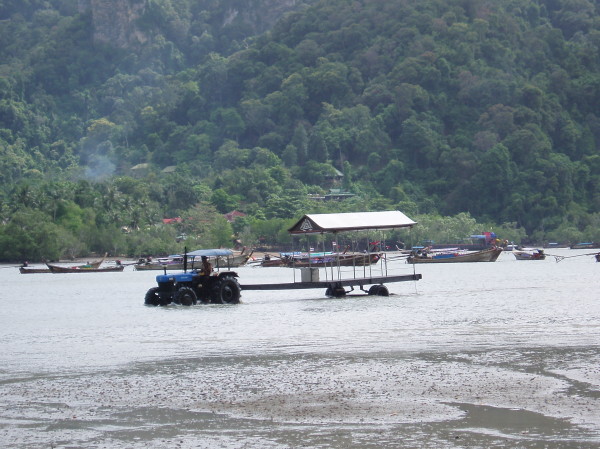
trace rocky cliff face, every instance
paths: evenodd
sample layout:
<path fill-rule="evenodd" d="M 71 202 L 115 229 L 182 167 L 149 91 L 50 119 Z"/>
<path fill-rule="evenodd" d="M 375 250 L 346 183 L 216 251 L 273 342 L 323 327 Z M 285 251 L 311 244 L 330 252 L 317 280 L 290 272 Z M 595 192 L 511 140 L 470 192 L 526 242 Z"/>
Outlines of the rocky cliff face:
<path fill-rule="evenodd" d="M 84 13 L 90 9 L 91 1 L 92 0 L 78 0 L 78 9 L 80 13 Z"/>
<path fill-rule="evenodd" d="M 281 16 L 288 12 L 292 11 L 302 5 L 310 3 L 312 0 L 248 0 L 240 1 L 233 5 L 224 13 L 222 25 L 225 26 L 240 22 L 252 28 L 256 34 L 261 33 L 271 28 Z"/>
<path fill-rule="evenodd" d="M 134 46 L 147 41 L 149 36 L 137 27 L 138 19 L 147 11 L 147 0 L 78 0 L 79 13 L 91 13 L 92 19 L 94 41 L 104 43 L 123 48 Z M 282 15 L 316 0 L 237 0 L 225 2 L 218 0 L 191 0 L 187 6 L 191 9 L 192 1 L 197 2 L 195 6 L 196 11 L 204 9 L 212 18 L 211 23 L 220 23 L 221 27 L 237 26 L 252 34 L 259 34 L 271 28 Z M 170 0 L 165 0 L 165 10 L 171 9 Z M 176 22 L 178 26 L 189 20 L 189 18 Z M 178 28 L 177 32 L 185 34 L 186 30 Z"/>
<path fill-rule="evenodd" d="M 146 0 L 78 0 L 78 5 L 80 13 L 91 13 L 92 19 L 94 42 L 107 43 L 122 48 L 145 42 L 148 38 L 136 26 L 136 22 L 144 11 L 146 3 Z"/>

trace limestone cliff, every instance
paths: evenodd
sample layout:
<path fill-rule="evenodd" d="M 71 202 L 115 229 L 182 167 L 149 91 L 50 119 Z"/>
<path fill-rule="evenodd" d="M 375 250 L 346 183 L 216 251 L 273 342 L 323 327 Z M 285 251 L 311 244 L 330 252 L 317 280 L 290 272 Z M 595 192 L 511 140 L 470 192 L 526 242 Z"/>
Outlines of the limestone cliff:
<path fill-rule="evenodd" d="M 302 5 L 310 3 L 311 0 L 249 0 L 236 2 L 223 12 L 222 22 L 222 26 L 227 26 L 236 23 L 242 23 L 246 26 L 248 26 L 257 34 L 264 32 L 271 28 L 281 16 L 288 12 L 292 11 Z"/>
<path fill-rule="evenodd" d="M 91 13 L 93 30 L 93 36 L 95 42 L 107 43 L 119 47 L 128 47 L 135 44 L 145 42 L 147 39 L 146 35 L 137 28 L 136 22 L 144 12 L 146 0 L 78 0 L 78 4 L 80 13 Z"/>
<path fill-rule="evenodd" d="M 240 36 L 245 37 L 254 34 L 259 34 L 271 28 L 282 15 L 316 0 L 231 0 L 227 1 L 213 0 L 180 0 L 175 9 L 171 0 L 163 0 L 149 5 L 148 0 L 78 0 L 79 13 L 91 13 L 94 41 L 104 43 L 123 48 L 146 42 L 155 30 L 160 34 L 183 36 L 187 33 L 189 23 L 198 19 L 194 14 L 203 16 L 205 20 L 218 28 L 235 27 L 240 28 Z M 144 18 L 145 25 L 142 31 L 139 26 L 140 18 Z M 161 14 L 169 15 L 161 18 Z M 178 41 L 183 42 L 185 38 Z"/>

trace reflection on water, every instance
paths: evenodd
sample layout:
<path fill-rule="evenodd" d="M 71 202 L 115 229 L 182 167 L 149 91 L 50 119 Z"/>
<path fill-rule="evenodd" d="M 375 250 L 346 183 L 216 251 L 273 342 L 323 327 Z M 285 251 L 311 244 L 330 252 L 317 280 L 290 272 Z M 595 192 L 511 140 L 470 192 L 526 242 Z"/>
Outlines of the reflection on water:
<path fill-rule="evenodd" d="M 600 265 L 587 256 L 561 261 L 516 261 L 511 254 L 503 254 L 496 263 L 418 265 L 422 281 L 389 285 L 391 297 L 356 296 L 328 300 L 320 290 L 245 291 L 239 306 L 147 307 L 142 304 L 145 291 L 154 285 L 155 272 L 20 275 L 16 269 L 0 270 L 5 291 L 1 299 L 0 406 L 0 446 L 29 447 L 51 446 L 88 447 L 109 441 L 108 447 L 164 447 L 164 439 L 177 438 L 178 447 L 302 447 L 384 447 L 388 445 L 452 447 L 469 444 L 485 447 L 518 441 L 519 447 L 569 447 L 569 443 L 599 444 L 600 414 L 597 410 L 599 379 L 600 304 L 597 293 Z M 238 268 L 241 283 L 291 282 L 291 269 Z M 413 267 L 395 262 L 391 268 L 410 274 Z M 573 250 L 552 250 L 572 255 Z"/>

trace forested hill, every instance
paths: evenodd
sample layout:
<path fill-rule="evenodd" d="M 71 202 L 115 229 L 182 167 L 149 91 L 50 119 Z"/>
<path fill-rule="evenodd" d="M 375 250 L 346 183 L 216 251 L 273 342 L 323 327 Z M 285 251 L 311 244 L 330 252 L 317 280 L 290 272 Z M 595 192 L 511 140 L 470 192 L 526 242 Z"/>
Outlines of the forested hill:
<path fill-rule="evenodd" d="M 466 211 L 478 219 L 498 223 L 513 222 L 540 238 L 553 235 L 594 237 L 600 227 L 600 8 L 593 0 L 328 0 L 320 1 L 162 0 L 0 0 L 0 179 L 4 196 L 3 223 L 22 207 L 39 208 L 52 184 L 62 182 L 62 192 L 111 189 L 134 204 L 145 203 L 146 219 L 93 203 L 95 226 L 143 224 L 165 216 L 180 215 L 204 200 L 223 212 L 236 208 L 253 216 L 290 218 L 309 207 L 307 193 L 326 193 L 335 168 L 344 173 L 343 187 L 370 208 L 396 207 L 407 212 L 452 215 Z M 84 217 L 92 202 L 70 195 L 69 202 Z M 56 206 L 48 216 L 58 224 L 61 209 Z M 100 14 L 111 3 L 116 14 Z M 99 182 L 83 189 L 82 180 Z"/>

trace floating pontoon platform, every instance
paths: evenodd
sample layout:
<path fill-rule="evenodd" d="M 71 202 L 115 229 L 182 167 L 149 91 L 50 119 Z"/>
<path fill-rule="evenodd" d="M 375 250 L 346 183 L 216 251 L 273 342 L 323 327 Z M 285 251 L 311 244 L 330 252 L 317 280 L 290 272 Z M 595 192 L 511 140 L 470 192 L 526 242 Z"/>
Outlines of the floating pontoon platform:
<path fill-rule="evenodd" d="M 387 288 L 381 288 L 387 283 L 414 281 L 420 280 L 423 275 L 416 273 L 408 275 L 382 276 L 351 279 L 330 280 L 313 282 L 299 282 L 272 284 L 249 284 L 241 285 L 241 290 L 275 290 L 310 289 L 326 289 L 327 296 L 345 296 L 345 287 L 351 287 L 352 291 L 356 285 L 362 290 L 372 295 L 388 296 Z M 370 290 L 364 290 L 364 285 L 371 285 Z"/>
<path fill-rule="evenodd" d="M 330 233 L 335 234 L 352 231 L 381 230 L 404 228 L 409 228 L 415 225 L 414 221 L 399 211 L 384 211 L 378 212 L 341 213 L 331 214 L 311 214 L 305 215 L 287 231 L 293 235 L 320 234 Z M 246 284 L 241 286 L 241 290 L 280 290 L 303 289 L 326 289 L 326 295 L 338 297 L 343 296 L 347 293 L 344 287 L 350 287 L 352 292 L 357 285 L 363 291 L 371 295 L 388 296 L 389 292 L 384 284 L 397 282 L 416 281 L 421 279 L 423 275 L 415 273 L 404 275 L 387 275 L 373 276 L 342 278 L 339 263 L 337 263 L 338 277 L 321 281 L 311 276 L 309 281 L 274 284 Z M 335 259 L 330 265 L 311 268 L 301 268 L 301 270 L 317 270 L 321 268 L 336 268 Z M 368 291 L 363 288 L 367 285 L 371 285 Z"/>

